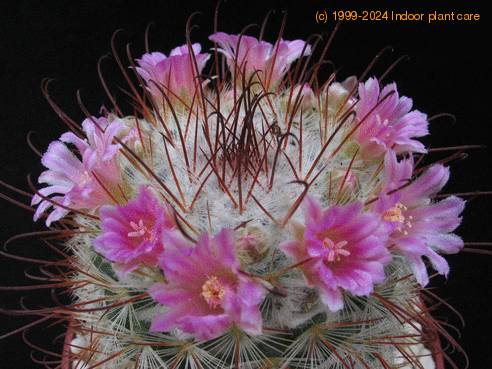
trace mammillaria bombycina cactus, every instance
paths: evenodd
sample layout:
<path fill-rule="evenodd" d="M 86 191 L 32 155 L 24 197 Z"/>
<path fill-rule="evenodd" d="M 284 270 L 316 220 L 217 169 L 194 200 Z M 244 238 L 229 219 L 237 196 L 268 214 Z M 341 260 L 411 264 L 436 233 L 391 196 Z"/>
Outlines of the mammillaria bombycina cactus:
<path fill-rule="evenodd" d="M 287 41 L 280 37 L 271 43 L 248 35 L 214 32 L 205 46 L 190 41 L 166 54 L 157 50 L 129 60 L 129 70 L 116 58 L 127 81 L 134 113 L 127 116 L 107 89 L 113 108 L 103 110 L 100 116 L 88 115 L 80 125 L 62 113 L 58 114 L 70 129 L 49 145 L 40 162 L 46 167 L 33 191 L 34 220 L 43 220 L 64 247 L 63 260 L 50 264 L 67 270 L 49 276 L 70 289 L 73 301 L 47 310 L 53 319 L 68 322 L 64 352 L 60 360 L 61 369 L 250 368 L 348 368 L 443 368 L 444 357 L 437 334 L 456 344 L 429 312 L 436 296 L 425 289 L 431 272 L 447 276 L 450 270 L 444 255 L 458 253 L 465 245 L 456 232 L 466 202 L 460 197 L 439 195 L 451 175 L 445 162 L 422 166 L 419 160 L 428 150 L 418 139 L 429 134 L 427 115 L 414 108 L 412 99 L 402 95 L 396 84 L 375 77 L 349 78 L 340 82 L 334 73 L 322 81 L 317 76 L 327 52 L 316 39 Z"/>

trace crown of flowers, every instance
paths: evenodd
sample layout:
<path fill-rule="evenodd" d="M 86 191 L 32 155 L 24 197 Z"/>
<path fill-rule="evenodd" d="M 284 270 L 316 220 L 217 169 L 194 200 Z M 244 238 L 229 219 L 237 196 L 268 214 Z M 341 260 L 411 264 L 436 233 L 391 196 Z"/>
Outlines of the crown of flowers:
<path fill-rule="evenodd" d="M 438 322 L 430 318 L 421 293 L 429 281 L 429 268 L 446 277 L 450 269 L 443 255 L 457 253 L 464 246 L 461 238 L 453 233 L 460 223 L 465 201 L 458 197 L 438 195 L 449 179 L 449 169 L 440 163 L 418 166 L 427 148 L 418 139 L 429 134 L 427 115 L 413 108 L 412 99 L 400 95 L 395 83 L 386 84 L 374 77 L 362 81 L 352 77 L 336 83 L 334 73 L 322 84 L 317 77 L 321 62 L 308 69 L 316 46 L 302 40 L 269 42 L 249 36 L 217 32 L 208 37 L 215 47 L 204 53 L 200 45 L 189 42 L 168 53 L 148 52 L 131 63 L 138 86 L 131 84 L 135 114 L 126 116 L 110 94 L 114 107 L 99 117 L 89 115 L 80 125 L 61 114 L 71 129 L 49 145 L 41 160 L 46 169 L 39 177 L 40 188 L 32 199 L 35 220 L 43 219 L 48 227 L 70 231 L 64 245 L 71 250 L 72 286 L 70 364 L 75 368 L 303 368 L 431 367 L 428 337 L 423 326 L 441 332 Z"/>

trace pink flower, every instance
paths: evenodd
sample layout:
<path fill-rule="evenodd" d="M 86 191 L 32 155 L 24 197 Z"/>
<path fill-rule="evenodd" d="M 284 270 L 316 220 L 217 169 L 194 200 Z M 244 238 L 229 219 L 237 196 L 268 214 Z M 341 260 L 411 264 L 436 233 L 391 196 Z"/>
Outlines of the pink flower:
<path fill-rule="evenodd" d="M 100 211 L 102 234 L 95 239 L 94 244 L 95 250 L 111 261 L 121 265 L 123 274 L 131 271 L 143 264 L 148 266 L 155 267 L 164 249 L 162 235 L 164 230 L 174 228 L 174 220 L 171 209 L 157 200 L 148 188 L 141 186 L 137 197 L 131 200 L 125 206 L 103 206 Z"/>
<path fill-rule="evenodd" d="M 438 164 L 431 167 L 409 185 L 405 186 L 411 178 L 413 169 L 413 162 L 412 158 L 398 162 L 394 153 L 390 151 L 385 155 L 385 184 L 379 200 L 374 204 L 373 209 L 381 214 L 385 225 L 391 233 L 388 246 L 393 247 L 407 258 L 418 282 L 423 286 L 427 285 L 429 280 L 426 267 L 423 261 L 423 257 L 428 258 L 436 271 L 443 275 L 448 276 L 449 266 L 445 259 L 437 253 L 453 254 L 460 251 L 463 246 L 463 240 L 452 232 L 462 223 L 460 215 L 464 208 L 465 201 L 453 195 L 438 202 L 434 202 L 430 199 L 442 189 L 449 179 L 449 169 Z"/>
<path fill-rule="evenodd" d="M 51 143 L 42 158 L 42 164 L 49 169 L 40 174 L 39 183 L 45 183 L 49 185 L 39 190 L 40 194 L 46 197 L 53 195 L 51 199 L 55 202 L 73 209 L 86 209 L 92 212 L 101 205 L 115 202 L 108 193 L 117 193 L 116 187 L 120 181 L 120 170 L 116 158 L 120 145 L 112 143 L 113 139 L 124 128 L 122 122 L 117 119 L 110 123 L 105 117 L 93 118 L 101 128 L 97 127 L 91 119 L 87 119 L 81 124 L 88 139 L 82 139 L 71 132 L 64 133 L 58 140 Z M 32 200 L 32 205 L 38 205 L 33 219 L 36 220 L 51 207 L 54 209 L 47 218 L 46 222 L 47 226 L 68 214 L 69 210 L 55 205 L 36 194 Z M 66 144 L 73 144 L 80 155 L 81 159 L 70 150 Z"/>
<path fill-rule="evenodd" d="M 170 310 L 165 313 L 157 316 L 153 319 L 151 331 L 169 331 L 177 327 L 185 332 L 193 334 L 197 339 L 204 340 L 214 338 L 225 332 L 230 326 L 237 325 L 248 334 L 255 335 L 260 334 L 262 330 L 262 321 L 259 305 L 262 301 L 264 296 L 264 290 L 260 285 L 240 272 L 240 265 L 235 250 L 232 231 L 224 229 L 211 239 L 208 234 L 203 234 L 195 246 L 191 247 L 179 237 L 168 233 L 169 241 L 173 246 L 175 250 L 168 250 L 160 261 L 160 266 L 164 272 L 167 283 L 156 284 L 149 291 L 153 298 Z"/>
<path fill-rule="evenodd" d="M 274 45 L 250 36 L 231 35 L 221 32 L 217 32 L 209 37 L 210 40 L 217 43 L 220 47 L 219 51 L 225 55 L 230 69 L 233 73 L 239 75 L 239 82 L 241 82 L 243 69 L 244 69 L 246 82 L 256 70 L 262 71 L 258 74 L 267 88 L 280 82 L 281 79 L 294 61 L 302 56 L 308 56 L 311 52 L 311 47 L 302 40 L 287 41 L 281 40 Z"/>
<path fill-rule="evenodd" d="M 197 75 L 201 73 L 210 56 L 209 54 L 202 54 L 200 44 L 196 43 L 191 46 L 196 60 L 198 71 L 195 70 L 195 65 L 192 57 L 189 53 L 189 49 L 186 44 L 173 49 L 168 57 L 161 52 L 155 52 L 144 54 L 141 59 L 137 59 L 138 65 L 135 69 L 144 80 L 148 89 L 154 97 L 162 99 L 164 93 L 171 100 L 177 97 L 185 99 L 191 100 L 195 94 L 198 81 Z"/>
<path fill-rule="evenodd" d="M 303 272 L 309 286 L 318 288 L 321 300 L 331 311 L 339 311 L 344 305 L 342 291 L 347 291 L 358 296 L 365 296 L 372 292 L 374 284 L 384 281 L 385 277 L 384 267 L 392 258 L 385 246 L 386 236 L 379 227 L 380 222 L 375 214 L 363 211 L 362 203 L 355 203 L 323 209 L 317 201 L 307 197 L 305 205 L 305 227 L 302 232 L 297 232 L 297 239 L 285 242 L 279 247 L 297 263 L 301 263 L 299 267 Z"/>
<path fill-rule="evenodd" d="M 395 82 L 387 85 L 380 92 L 379 81 L 375 78 L 369 78 L 366 82 L 359 85 L 359 101 L 356 107 L 356 114 L 357 122 L 364 121 L 355 133 L 355 138 L 361 146 L 362 152 L 367 156 L 377 156 L 383 154 L 389 149 L 393 149 L 396 153 L 409 152 L 416 152 L 425 153 L 426 149 L 422 143 L 413 138 L 429 135 L 427 115 L 416 110 L 411 111 L 412 105 L 412 100 L 406 96 L 399 97 Z M 392 92 L 389 96 L 375 108 L 382 99 Z"/>

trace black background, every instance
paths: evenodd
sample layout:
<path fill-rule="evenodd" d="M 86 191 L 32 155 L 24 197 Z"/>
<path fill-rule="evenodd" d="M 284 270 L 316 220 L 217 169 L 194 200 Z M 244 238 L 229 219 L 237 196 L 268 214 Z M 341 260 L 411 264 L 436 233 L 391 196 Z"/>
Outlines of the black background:
<path fill-rule="evenodd" d="M 206 36 L 211 33 L 215 2 L 155 1 L 18 1 L 0 5 L 0 179 L 27 190 L 26 175 L 31 172 L 34 179 L 42 169 L 38 158 L 26 145 L 26 133 L 34 131 L 33 141 L 42 151 L 66 129 L 46 103 L 40 91 L 40 80 L 45 77 L 57 78 L 50 91 L 67 113 L 78 120 L 84 118 L 75 101 L 75 91 L 80 88 L 85 102 L 94 114 L 107 101 L 98 80 L 96 66 L 98 58 L 110 50 L 110 39 L 113 32 L 121 27 L 125 30 L 119 37 L 119 50 L 123 52 L 125 42 L 131 42 L 134 57 L 143 53 L 145 27 L 152 21 L 156 22 L 151 31 L 151 49 L 167 52 L 173 47 L 184 43 L 185 22 L 191 13 L 197 10 L 204 12 L 193 22 L 201 27 L 193 32 L 193 41 L 201 42 L 205 49 L 212 47 Z M 339 78 L 360 73 L 380 49 L 391 44 L 395 52 L 384 56 L 374 71 L 377 75 L 401 55 L 408 54 L 411 60 L 401 63 L 390 76 L 388 80 L 397 80 L 401 93 L 414 98 L 415 106 L 431 116 L 443 112 L 453 113 L 458 121 L 454 124 L 448 119 L 438 119 L 431 124 L 432 147 L 491 143 L 490 60 L 490 19 L 485 9 L 464 1 L 456 4 L 428 1 L 424 3 L 380 2 L 313 1 L 293 2 L 266 1 L 228 1 L 222 5 L 218 29 L 237 34 L 248 23 L 260 23 L 269 9 L 276 9 L 267 28 L 268 41 L 274 39 L 282 18 L 281 9 L 288 10 L 288 21 L 284 39 L 305 38 L 314 33 L 328 34 L 334 23 L 316 24 L 314 14 L 316 10 L 353 9 L 389 9 L 425 12 L 433 10 L 466 11 L 481 13 L 481 21 L 469 23 L 449 22 L 429 25 L 425 23 L 356 22 L 344 23 L 336 37 L 329 57 L 340 69 Z M 469 354 L 472 368 L 490 368 L 492 363 L 489 346 L 491 325 L 490 284 L 492 280 L 489 267 L 492 258 L 463 253 L 449 258 L 452 270 L 448 280 L 438 279 L 434 284 L 438 293 L 464 315 L 466 323 L 459 341 Z M 445 189 L 447 193 L 477 190 L 492 190 L 491 150 L 472 151 L 468 159 L 453 163 L 452 180 Z M 458 232 L 466 241 L 492 241 L 490 214 L 492 197 L 481 197 L 470 202 L 464 214 L 464 221 Z M 43 228 L 31 223 L 31 214 L 8 203 L 1 202 L 0 242 L 15 234 Z M 0 342 L 0 367 L 4 369 L 39 367 L 30 363 L 29 351 L 19 335 Z M 27 265 L 0 259 L 0 285 L 25 284 L 23 273 Z M 0 335 L 31 321 L 23 318 L 1 316 Z M 114 91 L 122 82 L 113 63 L 109 61 L 103 67 Z M 45 256 L 48 252 L 33 241 L 19 244 L 25 255 Z M 1 292 L 0 308 L 14 308 L 20 295 Z M 33 341 L 50 347 L 51 336 L 43 330 L 29 334 Z M 27 299 L 34 307 L 47 293 L 26 292 Z M 458 324 L 458 320 L 445 310 L 438 312 L 452 324 Z"/>

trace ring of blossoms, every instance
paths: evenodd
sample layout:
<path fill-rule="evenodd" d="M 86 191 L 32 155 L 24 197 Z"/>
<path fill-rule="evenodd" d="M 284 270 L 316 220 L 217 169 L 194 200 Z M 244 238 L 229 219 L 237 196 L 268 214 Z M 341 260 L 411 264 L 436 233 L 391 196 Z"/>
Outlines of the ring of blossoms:
<path fill-rule="evenodd" d="M 323 82 L 317 78 L 328 51 L 319 38 L 268 41 L 243 34 L 213 33 L 205 46 L 190 41 L 167 52 L 149 51 L 124 66 L 117 52 L 114 56 L 128 84 L 128 94 L 133 113 L 126 115 L 104 83 L 112 107 L 97 115 L 88 114 L 81 124 L 62 113 L 46 92 L 49 101 L 70 129 L 49 145 L 41 160 L 43 167 L 31 204 L 35 209 L 34 220 L 42 219 L 53 232 L 60 231 L 72 272 L 64 274 L 74 300 L 66 307 L 57 306 L 57 317 L 70 318 L 62 369 L 73 368 L 325 368 L 441 368 L 446 355 L 435 342 L 438 335 L 455 343 L 431 314 L 433 298 L 424 287 L 429 283 L 429 274 L 449 275 L 449 267 L 444 255 L 458 253 L 464 246 L 456 232 L 466 202 L 460 197 L 439 195 L 451 175 L 444 161 L 424 166 L 420 163 L 428 150 L 419 139 L 429 134 L 429 120 L 397 86 L 367 72 L 338 82 L 335 71 Z"/>

